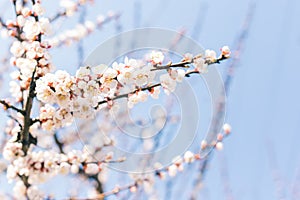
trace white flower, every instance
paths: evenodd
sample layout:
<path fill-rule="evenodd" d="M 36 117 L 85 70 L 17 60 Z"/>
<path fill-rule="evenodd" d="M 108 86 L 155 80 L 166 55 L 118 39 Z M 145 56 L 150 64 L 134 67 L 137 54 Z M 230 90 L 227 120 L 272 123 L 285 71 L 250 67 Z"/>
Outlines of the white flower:
<path fill-rule="evenodd" d="M 10 49 L 11 53 L 16 57 L 20 57 L 24 54 L 25 50 L 25 49 L 21 42 L 17 41 L 14 41 Z"/>
<path fill-rule="evenodd" d="M 208 145 L 206 140 L 202 140 L 201 143 L 201 148 L 202 150 L 206 148 L 207 146 Z"/>
<path fill-rule="evenodd" d="M 216 145 L 216 149 L 220 151 L 223 150 L 223 143 L 221 142 L 217 142 Z"/>
<path fill-rule="evenodd" d="M 185 75 L 185 71 L 182 69 L 179 69 L 175 70 L 170 70 L 170 77 L 178 82 L 182 82 L 183 78 L 184 80 Z"/>
<path fill-rule="evenodd" d="M 79 166 L 75 164 L 72 164 L 71 167 L 70 172 L 71 170 L 71 173 L 75 174 L 79 172 Z"/>
<path fill-rule="evenodd" d="M 17 173 L 14 166 L 12 165 L 8 165 L 6 175 L 9 183 L 13 181 L 12 180 L 16 178 L 17 177 Z"/>
<path fill-rule="evenodd" d="M 104 75 L 100 78 L 100 82 L 103 83 L 107 81 L 109 82 L 117 76 L 118 74 L 116 70 L 112 68 L 107 68 L 103 74 Z"/>
<path fill-rule="evenodd" d="M 226 58 L 230 57 L 231 52 L 229 47 L 228 46 L 224 46 L 221 48 L 222 56 L 224 56 Z"/>
<path fill-rule="evenodd" d="M 57 104 L 62 107 L 65 107 L 69 105 L 71 99 L 70 98 L 70 94 L 68 93 L 56 93 L 55 95 L 56 99 L 55 99 Z"/>
<path fill-rule="evenodd" d="M 152 78 L 153 76 L 154 78 L 153 72 L 151 72 L 149 68 L 143 67 L 145 68 L 143 68 L 139 70 L 135 70 L 132 74 L 133 79 L 135 80 L 135 84 L 139 87 L 146 85 Z"/>
<path fill-rule="evenodd" d="M 99 168 L 97 164 L 93 163 L 88 163 L 85 167 L 85 173 L 92 175 L 97 174 L 99 172 Z"/>
<path fill-rule="evenodd" d="M 155 87 L 151 89 L 150 94 L 153 99 L 158 99 L 159 97 L 160 91 L 160 87 Z"/>
<path fill-rule="evenodd" d="M 165 93 L 168 95 L 173 92 L 175 91 L 176 87 L 176 81 L 172 79 L 169 75 L 170 74 L 164 74 L 160 76 L 160 78 L 161 84 L 164 89 Z"/>
<path fill-rule="evenodd" d="M 25 17 L 27 17 L 31 15 L 31 10 L 27 7 L 21 7 L 20 5 L 20 10 L 22 15 Z"/>
<path fill-rule="evenodd" d="M 57 125 L 55 126 L 64 126 L 62 125 L 66 126 L 71 124 L 73 120 L 73 117 L 69 110 L 64 108 L 62 108 L 57 111 L 56 112 L 54 116 L 54 121 Z"/>
<path fill-rule="evenodd" d="M 76 10 L 77 8 L 77 6 L 75 2 L 70 0 L 61 0 L 60 2 L 60 6 L 66 9 L 66 15 L 68 16 L 72 16 Z"/>
<path fill-rule="evenodd" d="M 162 52 L 158 51 L 152 51 L 150 55 L 150 62 L 153 64 L 161 64 L 163 62 L 164 58 L 164 56 Z"/>
<path fill-rule="evenodd" d="M 36 56 L 36 52 L 33 50 L 28 50 L 26 53 L 26 58 L 30 59 L 34 59 Z"/>
<path fill-rule="evenodd" d="M 142 66 L 143 64 L 142 62 L 135 59 L 130 58 L 130 59 L 127 57 L 125 57 L 124 60 L 124 65 L 122 64 L 120 65 L 126 68 L 129 67 L 138 68 Z"/>
<path fill-rule="evenodd" d="M 55 128 L 55 124 L 54 123 L 53 118 L 55 114 L 55 108 L 49 104 L 46 104 L 46 105 L 40 108 L 40 113 L 39 118 L 42 122 L 42 128 L 45 130 L 53 130 Z"/>
<path fill-rule="evenodd" d="M 14 187 L 13 189 L 14 195 L 15 198 L 19 199 L 20 197 L 23 198 L 24 198 L 24 197 L 26 193 L 26 189 L 27 191 L 26 187 L 22 181 L 17 181 L 17 182 Z"/>
<path fill-rule="evenodd" d="M 223 125 L 223 130 L 225 134 L 229 134 L 231 131 L 231 126 L 230 125 L 226 123 L 226 124 Z"/>
<path fill-rule="evenodd" d="M 177 168 L 175 164 L 173 164 L 169 166 L 168 169 L 168 173 L 170 177 L 172 177 L 176 176 L 177 172 Z"/>
<path fill-rule="evenodd" d="M 20 86 L 17 82 L 13 81 L 10 81 L 9 84 L 9 91 L 13 97 L 14 97 L 18 100 L 17 101 L 21 99 L 22 99 L 22 94 Z"/>
<path fill-rule="evenodd" d="M 59 168 L 59 173 L 63 174 L 64 175 L 68 174 L 70 170 L 70 166 L 71 167 L 69 163 L 65 162 L 61 162 L 63 163 L 60 163 Z"/>
<path fill-rule="evenodd" d="M 102 74 L 107 67 L 107 65 L 101 64 L 99 65 L 98 65 L 94 67 L 91 68 L 93 74 L 98 74 L 96 75 Z"/>
<path fill-rule="evenodd" d="M 22 143 L 16 142 L 7 142 L 4 148 L 3 152 L 3 156 L 5 159 L 10 161 L 15 159 L 20 156 L 24 155 L 24 153 L 22 149 Z"/>
<path fill-rule="evenodd" d="M 98 25 L 100 25 L 105 21 L 105 17 L 102 15 L 98 15 L 97 17 L 97 21 Z"/>
<path fill-rule="evenodd" d="M 94 23 L 95 22 L 90 21 L 86 21 L 84 24 L 88 30 L 90 32 L 94 31 L 96 26 Z"/>
<path fill-rule="evenodd" d="M 30 40 L 34 39 L 35 37 L 35 36 L 39 35 L 41 31 L 41 26 L 40 28 L 39 22 L 37 22 L 32 19 L 33 20 L 26 20 L 25 24 L 24 25 L 23 30 L 25 34 L 25 37 Z"/>
<path fill-rule="evenodd" d="M 31 199 L 38 200 L 43 199 L 45 198 L 45 194 L 41 191 L 35 186 L 30 186 L 27 191 L 28 198 Z"/>
<path fill-rule="evenodd" d="M 40 3 L 35 3 L 32 7 L 32 9 L 35 14 L 35 15 L 39 16 L 44 14 L 45 13 L 45 9 L 42 7 Z"/>
<path fill-rule="evenodd" d="M 37 99 L 45 103 L 53 103 L 55 99 L 55 93 L 54 91 L 55 85 L 54 86 L 55 81 L 55 75 L 49 73 L 44 76 L 36 81 L 36 89 Z"/>
<path fill-rule="evenodd" d="M 17 15 L 17 24 L 19 27 L 23 27 L 26 21 L 25 17 L 23 15 L 19 15 L 18 17 Z"/>
<path fill-rule="evenodd" d="M 138 91 L 140 92 L 137 92 L 128 96 L 128 107 L 131 108 L 136 104 L 140 102 L 142 102 L 146 101 L 148 96 L 146 92 L 142 91 Z"/>
<path fill-rule="evenodd" d="M 39 24 L 41 33 L 46 34 L 46 35 L 51 33 L 52 30 L 51 29 L 50 22 L 48 18 L 40 18 L 39 20 Z"/>
<path fill-rule="evenodd" d="M 79 78 L 84 78 L 86 76 L 90 75 L 91 71 L 90 70 L 88 67 L 81 67 L 77 70 L 76 75 L 76 77 Z"/>
<path fill-rule="evenodd" d="M 126 85 L 133 83 L 134 80 L 133 79 L 134 74 L 133 73 L 135 69 L 133 67 L 127 66 L 129 67 L 121 67 L 118 69 L 120 72 L 120 73 L 117 77 L 117 79 L 121 84 Z M 112 66 L 116 68 L 116 64 L 112 64 L 114 65 Z M 119 64 L 118 66 L 120 66 Z"/>
<path fill-rule="evenodd" d="M 195 67 L 195 69 L 201 73 L 207 73 L 208 71 L 208 65 L 206 64 L 204 59 L 200 57 L 196 58 L 195 58 L 193 62 L 193 63 Z"/>
<path fill-rule="evenodd" d="M 188 53 L 184 54 L 183 58 L 184 57 L 182 61 L 189 62 L 191 62 L 193 59 L 193 55 L 191 53 Z"/>
<path fill-rule="evenodd" d="M 34 59 L 18 58 L 16 61 L 16 65 L 21 71 L 21 78 L 26 80 L 27 78 L 31 78 L 33 72 L 36 65 L 37 65 L 37 61 Z"/>
<path fill-rule="evenodd" d="M 185 71 L 182 69 L 178 69 L 177 72 L 178 76 L 177 74 L 176 81 L 181 82 L 182 82 L 183 78 L 184 80 L 185 75 Z"/>
<path fill-rule="evenodd" d="M 195 159 L 194 155 L 191 151 L 187 151 L 186 153 L 185 151 L 184 157 L 184 161 L 187 163 L 192 163 Z"/>
<path fill-rule="evenodd" d="M 205 52 L 205 59 L 210 62 L 215 62 L 216 58 L 216 52 L 212 50 L 207 49 Z"/>

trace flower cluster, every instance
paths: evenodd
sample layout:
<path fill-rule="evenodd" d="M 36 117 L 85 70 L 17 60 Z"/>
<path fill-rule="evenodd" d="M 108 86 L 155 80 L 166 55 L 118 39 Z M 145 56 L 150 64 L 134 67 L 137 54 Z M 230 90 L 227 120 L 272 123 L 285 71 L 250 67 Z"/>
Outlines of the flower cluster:
<path fill-rule="evenodd" d="M 101 108 L 102 103 L 108 104 L 110 100 L 116 99 L 125 94 L 128 99 L 128 107 L 131 108 L 137 103 L 146 101 L 148 97 L 158 98 L 160 91 L 160 85 L 167 95 L 175 91 L 177 83 L 182 81 L 189 71 L 180 68 L 175 70 L 171 65 L 167 65 L 167 73 L 157 73 L 158 69 L 163 68 L 157 64 L 163 62 L 164 56 L 162 52 L 152 52 L 150 55 L 150 60 L 146 61 L 125 58 L 121 63 L 114 62 L 111 67 L 104 65 L 100 65 L 93 67 L 82 67 L 77 71 L 75 76 L 72 76 L 65 71 L 60 70 L 53 74 L 49 73 L 42 77 L 36 81 L 36 93 L 37 99 L 46 104 L 40 110 L 40 119 L 42 126 L 45 130 L 51 130 L 70 124 L 73 120 L 72 116 L 82 118 L 94 117 L 94 110 Z M 200 55 L 193 58 L 184 57 L 184 62 L 189 62 L 195 66 L 193 70 L 201 73 L 206 72 L 205 68 L 216 59 L 213 55 L 213 51 L 207 50 L 204 59 Z M 155 81 L 157 76 L 159 76 L 159 81 Z M 186 67 L 184 64 L 182 67 Z"/>
<path fill-rule="evenodd" d="M 11 151 L 8 149 L 5 150 L 8 159 L 13 160 L 12 164 L 8 166 L 7 171 L 7 176 L 10 181 L 14 180 L 17 176 L 24 176 L 28 177 L 28 184 L 35 184 L 42 183 L 48 180 L 54 176 L 58 174 L 68 174 L 70 173 L 75 174 L 82 170 L 86 173 L 92 175 L 99 173 L 101 170 L 101 164 L 94 162 L 89 152 L 85 151 L 73 150 L 66 154 L 58 153 L 51 151 L 29 151 L 26 156 L 19 156 L 17 157 L 9 155 L 8 151 Z M 17 143 L 21 145 L 23 144 Z"/>
<path fill-rule="evenodd" d="M 8 35 L 19 38 L 19 39 L 23 40 L 34 41 L 41 35 L 46 35 L 52 32 L 51 31 L 50 23 L 49 19 L 41 16 L 46 12 L 39 2 L 37 2 L 30 8 L 26 6 L 25 6 L 19 2 L 16 2 L 16 6 L 15 8 L 17 16 L 15 21 L 9 20 L 7 21 L 5 25 L 6 25 L 8 31 Z M 37 17 L 40 17 L 40 18 L 37 21 Z M 20 31 L 22 28 L 22 34 Z"/>
<path fill-rule="evenodd" d="M 53 69 L 53 68 L 50 62 L 50 55 L 47 49 L 51 47 L 47 41 L 41 41 L 41 36 L 50 34 L 51 32 L 50 22 L 48 18 L 42 17 L 45 12 L 39 1 L 35 2 L 30 9 L 25 3 L 24 5 L 17 1 L 15 7 L 17 17 L 15 21 L 9 20 L 5 23 L 9 35 L 14 37 L 19 40 L 13 42 L 11 46 L 10 51 L 13 55 L 10 60 L 12 65 L 16 67 L 19 71 L 14 71 L 10 76 L 15 80 L 10 83 L 10 91 L 13 97 L 15 97 L 18 102 L 22 101 L 26 95 L 26 91 L 29 87 L 32 77 L 34 71 L 35 73 L 34 77 L 40 77 L 49 72 Z"/>
<path fill-rule="evenodd" d="M 25 187 L 24 182 L 18 180 L 14 188 L 14 192 L 18 192 L 16 197 L 19 199 L 22 197 L 28 196 L 32 199 L 40 199 L 44 198 L 44 194 L 40 191 L 38 189 L 35 185 L 41 183 L 45 182 L 51 178 L 59 174 L 65 175 L 70 173 L 73 174 L 78 174 L 81 169 L 85 174 L 92 175 L 99 174 L 99 178 L 106 171 L 102 172 L 102 167 L 101 163 L 92 162 L 92 158 L 87 151 L 83 151 L 73 150 L 66 154 L 57 153 L 53 151 L 29 151 L 26 156 L 20 156 L 16 157 L 14 156 L 8 155 L 7 151 L 11 151 L 7 148 L 4 152 L 6 152 L 6 158 L 13 161 L 7 168 L 7 177 L 10 183 L 18 177 L 28 177 L 27 183 L 31 185 L 29 188 Z M 19 143 L 10 143 L 13 144 L 17 144 L 22 145 Z"/>
<path fill-rule="evenodd" d="M 47 73 L 52 69 L 52 65 L 49 61 L 51 57 L 47 49 L 50 47 L 47 42 L 32 41 L 24 41 L 22 42 L 18 41 L 14 41 L 10 49 L 10 50 L 13 55 L 11 59 L 11 64 L 17 67 L 18 71 L 14 71 L 11 75 L 14 80 L 20 80 L 20 85 L 23 90 L 27 89 L 31 80 L 33 71 L 34 71 L 36 67 L 36 73 L 38 77 L 40 77 Z"/>

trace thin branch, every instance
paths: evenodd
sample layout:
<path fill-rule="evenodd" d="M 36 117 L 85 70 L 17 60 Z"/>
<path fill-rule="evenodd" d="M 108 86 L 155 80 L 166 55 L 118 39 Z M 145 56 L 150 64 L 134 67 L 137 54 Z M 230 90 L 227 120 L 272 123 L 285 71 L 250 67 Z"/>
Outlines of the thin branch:
<path fill-rule="evenodd" d="M 58 136 L 56 131 L 53 136 L 54 140 L 56 144 L 59 149 L 60 154 L 61 153 L 64 153 L 63 149 L 64 145 L 64 143 L 60 141 L 59 142 Z"/>
<path fill-rule="evenodd" d="M 0 100 L 0 102 L 3 106 L 4 104 L 5 109 L 11 109 L 20 113 L 23 115 L 27 114 L 26 113 L 25 111 L 14 106 L 8 103 L 4 100 Z"/>
<path fill-rule="evenodd" d="M 55 21 L 61 17 L 66 16 L 66 11 L 61 11 L 63 12 L 58 12 L 56 15 L 49 19 L 50 23 L 54 22 Z"/>
<path fill-rule="evenodd" d="M 4 22 L 2 18 L 0 16 L 0 22 L 1 26 L 6 28 L 7 29 L 8 28 L 6 24 Z"/>
<path fill-rule="evenodd" d="M 8 115 L 9 118 L 16 122 L 19 126 L 22 131 L 23 127 L 19 121 L 17 119 L 10 115 Z"/>
<path fill-rule="evenodd" d="M 184 62 L 174 63 L 175 64 L 170 63 L 166 65 L 159 65 L 153 67 L 155 68 L 150 70 L 150 71 L 163 70 L 163 69 L 178 68 L 188 68 L 188 65 L 193 63 L 193 61 L 182 61 Z"/>

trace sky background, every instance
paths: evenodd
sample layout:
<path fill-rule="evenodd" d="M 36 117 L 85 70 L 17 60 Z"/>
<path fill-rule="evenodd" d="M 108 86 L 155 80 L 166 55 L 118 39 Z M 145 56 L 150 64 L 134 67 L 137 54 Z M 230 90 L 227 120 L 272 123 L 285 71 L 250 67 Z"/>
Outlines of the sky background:
<path fill-rule="evenodd" d="M 225 141 L 224 151 L 214 153 L 204 180 L 204 185 L 200 197 L 213 200 L 224 199 L 228 196 L 224 191 L 225 185 L 229 187 L 233 197 L 238 200 L 293 199 L 300 199 L 295 190 L 300 191 L 300 153 L 299 149 L 300 101 L 299 87 L 300 83 L 300 70 L 298 60 L 300 49 L 300 2 L 295 0 L 264 0 L 260 1 L 252 1 L 256 5 L 253 18 L 240 60 L 234 75 L 227 101 L 227 112 L 226 121 L 232 125 L 234 134 Z M 134 28 L 153 27 L 165 28 L 177 31 L 185 29 L 187 34 L 206 48 L 218 50 L 223 44 L 234 48 L 235 42 L 244 22 L 250 5 L 250 1 L 229 0 L 225 1 L 215 0 L 208 1 L 196 0 L 174 1 L 167 0 L 163 1 L 156 0 L 148 1 L 129 0 L 125 3 L 115 0 L 100 0 L 91 8 L 87 8 L 86 19 L 93 20 L 96 14 L 106 14 L 108 10 L 120 12 L 121 16 L 119 21 L 106 24 L 101 31 L 97 31 L 83 41 L 86 56 L 98 45 L 120 31 L 126 31 Z M 76 45 L 53 51 L 53 59 L 58 69 L 67 69 L 74 72 L 78 63 Z M 65 22 L 60 22 L 58 26 L 65 28 L 73 27 L 77 20 Z M 56 4 L 51 2 L 46 3 L 50 10 L 56 10 Z M 7 3 L 1 2 L 0 10 L 11 7 Z M 4 52 L 6 41 L 1 40 L 0 50 Z M 227 65 L 225 63 L 219 66 L 220 71 L 224 71 Z M 67 55 L 59 52 L 67 52 L 68 59 L 64 59 Z M 4 14 L 8 16 L 9 8 Z"/>

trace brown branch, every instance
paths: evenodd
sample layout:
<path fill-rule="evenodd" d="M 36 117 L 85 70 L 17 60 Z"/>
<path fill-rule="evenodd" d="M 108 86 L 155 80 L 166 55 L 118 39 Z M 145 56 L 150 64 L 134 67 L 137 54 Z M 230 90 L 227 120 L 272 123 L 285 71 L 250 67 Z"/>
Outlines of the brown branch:
<path fill-rule="evenodd" d="M 20 113 L 23 115 L 25 115 L 25 111 L 14 106 L 8 103 L 4 100 L 0 100 L 0 102 L 3 106 L 4 104 L 5 109 L 11 109 Z"/>
<path fill-rule="evenodd" d="M 7 29 L 8 28 L 6 24 L 4 22 L 0 16 L 0 22 L 1 26 Z"/>
<path fill-rule="evenodd" d="M 8 117 L 14 121 L 19 125 L 21 131 L 23 128 L 23 127 L 19 121 L 15 118 L 13 116 L 9 115 Z"/>
<path fill-rule="evenodd" d="M 28 95 L 25 107 L 24 126 L 24 128 L 21 133 L 22 149 L 23 150 L 25 155 L 26 155 L 30 145 L 30 142 L 29 129 L 32 124 L 32 120 L 30 117 L 31 112 L 33 103 L 33 100 L 35 96 L 35 75 L 37 66 L 36 66 L 32 74 L 29 90 L 29 95 Z"/>
<path fill-rule="evenodd" d="M 41 123 L 41 120 L 37 118 L 33 119 L 31 119 L 31 125 L 32 125 L 38 122 Z"/>
<path fill-rule="evenodd" d="M 61 153 L 64 153 L 63 149 L 64 145 L 64 143 L 60 141 L 59 140 L 57 134 L 57 132 L 55 132 L 53 136 L 54 140 L 56 144 L 59 149 L 60 154 Z"/>
<path fill-rule="evenodd" d="M 165 69 L 176 68 L 176 67 L 183 68 L 181 67 L 186 68 L 188 68 L 188 64 L 192 64 L 194 62 L 192 61 L 185 61 L 177 63 L 172 64 L 172 63 L 165 65 L 158 65 L 154 66 L 154 69 L 149 70 L 152 71 L 153 71 Z"/>

